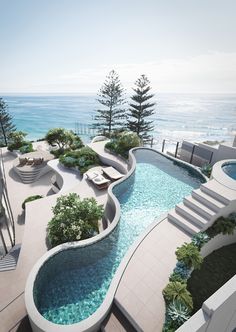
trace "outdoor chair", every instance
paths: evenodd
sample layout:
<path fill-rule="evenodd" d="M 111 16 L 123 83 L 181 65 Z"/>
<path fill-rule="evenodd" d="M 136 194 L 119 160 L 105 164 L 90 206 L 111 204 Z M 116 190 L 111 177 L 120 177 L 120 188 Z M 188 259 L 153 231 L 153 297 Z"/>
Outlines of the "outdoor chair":
<path fill-rule="evenodd" d="M 102 168 L 103 173 L 107 176 L 112 180 L 117 180 L 123 177 L 125 175 L 121 173 L 111 166 L 110 167 Z"/>

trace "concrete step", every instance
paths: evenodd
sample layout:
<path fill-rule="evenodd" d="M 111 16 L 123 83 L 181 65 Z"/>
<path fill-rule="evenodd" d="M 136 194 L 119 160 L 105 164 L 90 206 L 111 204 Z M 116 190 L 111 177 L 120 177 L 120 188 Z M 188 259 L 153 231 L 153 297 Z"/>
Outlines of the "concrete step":
<path fill-rule="evenodd" d="M 3 257 L 0 261 L 0 272 L 6 271 L 13 270 L 16 268 L 17 263 L 20 251 L 20 245 L 16 245 L 10 250 L 8 254 Z"/>
<path fill-rule="evenodd" d="M 193 235 L 201 231 L 201 227 L 198 225 L 197 225 L 190 220 L 182 216 L 175 211 L 175 209 L 172 209 L 168 214 L 168 220 L 173 223 L 176 224 L 186 231 L 190 234 Z"/>
<path fill-rule="evenodd" d="M 177 213 L 184 217 L 185 218 L 190 220 L 194 223 L 200 226 L 201 227 L 205 226 L 209 221 L 209 219 L 207 219 L 199 214 L 200 213 L 196 212 L 182 203 L 176 205 L 175 209 Z"/>
<path fill-rule="evenodd" d="M 211 209 L 217 213 L 220 209 L 225 207 L 226 205 L 223 203 L 217 200 L 211 196 L 204 192 L 200 189 L 197 189 L 192 191 L 192 197 L 207 207 Z"/>
<path fill-rule="evenodd" d="M 236 199 L 236 193 L 233 191 L 220 184 L 216 181 L 215 180 L 211 180 L 204 184 L 202 184 L 200 188 L 201 190 L 217 200 L 226 205 L 228 205 L 231 200 Z"/>
<path fill-rule="evenodd" d="M 185 205 L 201 215 L 202 216 L 208 220 L 209 220 L 215 215 L 215 211 L 211 209 L 197 200 L 192 196 L 186 196 L 188 197 L 184 198 L 184 205 Z"/>

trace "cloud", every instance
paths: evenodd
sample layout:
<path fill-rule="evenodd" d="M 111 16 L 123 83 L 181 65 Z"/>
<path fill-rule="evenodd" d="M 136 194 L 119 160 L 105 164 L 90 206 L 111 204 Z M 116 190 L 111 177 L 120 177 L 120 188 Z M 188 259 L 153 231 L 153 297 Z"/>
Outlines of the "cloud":
<path fill-rule="evenodd" d="M 146 74 L 150 80 L 154 91 L 156 92 L 203 93 L 236 93 L 236 53 L 210 52 L 207 54 L 191 57 L 187 57 L 183 59 L 169 59 L 154 61 L 143 63 L 109 64 L 104 64 L 61 75 L 57 77 L 44 79 L 47 84 L 42 82 L 32 85 L 28 81 L 28 92 L 43 92 L 80 93 L 91 92 L 96 93 L 104 81 L 107 74 L 113 69 L 117 71 L 124 86 L 129 94 L 136 79 L 142 74 Z"/>

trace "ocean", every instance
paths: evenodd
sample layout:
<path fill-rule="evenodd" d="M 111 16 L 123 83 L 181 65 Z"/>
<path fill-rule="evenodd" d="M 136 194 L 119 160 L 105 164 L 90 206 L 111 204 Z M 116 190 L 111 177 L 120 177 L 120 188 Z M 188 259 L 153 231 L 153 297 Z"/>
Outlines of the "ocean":
<path fill-rule="evenodd" d="M 155 110 L 155 115 L 151 117 L 154 122 L 155 129 L 153 133 L 154 141 L 156 145 L 161 145 L 164 138 L 169 145 L 174 145 L 178 141 L 187 140 L 192 142 L 213 141 L 232 141 L 234 133 L 236 135 L 236 95 L 230 94 L 226 95 L 216 94 L 212 95 L 204 94 L 156 94 L 155 99 L 156 103 Z M 27 132 L 29 140 L 34 140 L 42 138 L 50 128 L 59 127 L 63 127 L 74 130 L 79 127 L 85 125 L 89 125 L 93 123 L 93 118 L 96 114 L 96 110 L 100 107 L 96 99 L 97 95 L 57 96 L 12 96 L 1 96 L 8 104 L 9 111 L 12 115 L 17 129 Z M 85 142 L 89 141 L 91 135 L 85 134 L 81 135 Z"/>

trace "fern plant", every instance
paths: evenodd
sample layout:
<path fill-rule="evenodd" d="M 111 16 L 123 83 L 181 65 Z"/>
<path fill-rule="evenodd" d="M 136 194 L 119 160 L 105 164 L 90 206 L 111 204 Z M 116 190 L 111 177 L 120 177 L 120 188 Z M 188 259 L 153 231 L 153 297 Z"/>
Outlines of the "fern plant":
<path fill-rule="evenodd" d="M 177 257 L 178 261 L 182 262 L 187 265 L 187 267 L 191 268 L 192 267 L 195 269 L 199 269 L 202 263 L 203 259 L 203 257 L 201 256 L 197 246 L 192 243 L 185 243 L 180 247 L 178 247 L 175 253 Z"/>
<path fill-rule="evenodd" d="M 172 321 L 172 323 L 176 329 L 177 328 L 190 318 L 190 312 L 189 308 L 182 302 L 177 300 L 169 304 L 168 308 L 167 309 L 167 314 L 168 318 Z"/>
<path fill-rule="evenodd" d="M 167 302 L 171 302 L 175 300 L 177 300 L 181 301 L 190 309 L 194 308 L 193 307 L 193 303 L 192 298 L 190 293 L 187 289 L 187 284 L 176 281 L 177 282 L 169 282 L 163 291 L 163 295 Z"/>
<path fill-rule="evenodd" d="M 236 226 L 236 224 L 228 218 L 221 217 L 219 218 L 218 218 L 212 226 L 216 233 L 217 234 L 221 233 L 225 235 L 232 235 Z"/>
<path fill-rule="evenodd" d="M 196 234 L 192 237 L 192 243 L 200 250 L 204 244 L 208 242 L 210 239 L 210 237 L 204 232 L 200 232 Z"/>

